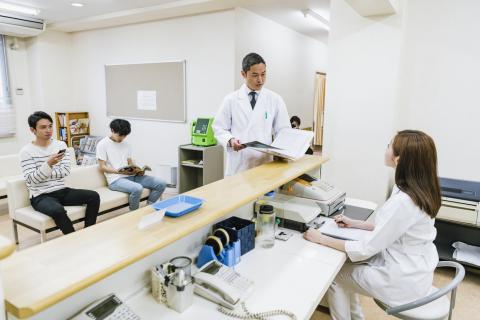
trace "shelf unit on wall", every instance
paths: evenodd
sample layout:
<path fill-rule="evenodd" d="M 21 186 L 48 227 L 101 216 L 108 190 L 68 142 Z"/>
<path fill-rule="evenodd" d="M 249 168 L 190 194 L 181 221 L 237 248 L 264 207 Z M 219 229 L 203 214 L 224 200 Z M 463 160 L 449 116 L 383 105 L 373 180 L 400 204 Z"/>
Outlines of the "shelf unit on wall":
<path fill-rule="evenodd" d="M 179 154 L 178 173 L 179 177 L 178 181 L 179 185 L 179 193 L 183 193 L 210 183 L 219 180 L 223 179 L 224 173 L 224 164 L 223 147 L 220 145 L 206 147 L 196 146 L 189 144 L 179 146 Z"/>
<path fill-rule="evenodd" d="M 90 135 L 90 127 L 89 116 L 88 112 L 55 112 L 56 135 L 57 139 L 65 142 L 68 147 L 72 147 L 72 139 L 78 139 L 77 137 L 87 136 Z"/>

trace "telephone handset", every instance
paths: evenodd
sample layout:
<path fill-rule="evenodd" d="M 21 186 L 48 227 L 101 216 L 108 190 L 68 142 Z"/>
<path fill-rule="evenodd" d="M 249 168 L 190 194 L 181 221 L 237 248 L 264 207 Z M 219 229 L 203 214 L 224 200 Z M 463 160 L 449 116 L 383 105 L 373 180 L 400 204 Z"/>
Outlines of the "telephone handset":
<path fill-rule="evenodd" d="M 253 289 L 253 282 L 243 277 L 232 269 L 215 260 L 213 260 L 206 264 L 194 275 L 195 285 L 195 293 L 205 298 L 233 310 L 237 304 L 247 298 Z"/>

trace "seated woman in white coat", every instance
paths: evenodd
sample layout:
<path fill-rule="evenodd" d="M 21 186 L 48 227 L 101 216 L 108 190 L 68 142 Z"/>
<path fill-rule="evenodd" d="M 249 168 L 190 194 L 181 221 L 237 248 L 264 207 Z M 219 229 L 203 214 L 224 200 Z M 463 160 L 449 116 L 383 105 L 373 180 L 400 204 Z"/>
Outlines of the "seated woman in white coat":
<path fill-rule="evenodd" d="M 337 276 L 328 291 L 328 298 L 332 319 L 337 320 L 364 319 L 357 294 L 373 297 L 391 306 L 395 306 L 414 301 L 429 294 L 432 284 L 434 270 L 438 262 L 438 254 L 433 241 L 437 235 L 434 225 L 434 219 L 441 205 L 441 196 L 437 173 L 437 157 L 435 145 L 431 137 L 420 131 L 406 130 L 398 133 L 388 146 L 385 156 L 386 165 L 395 168 L 395 185 L 389 199 L 376 213 L 375 224 L 369 222 L 354 220 L 344 216 L 337 216 L 336 221 L 340 227 L 365 229 L 374 231 L 370 235 L 359 241 L 347 241 L 336 239 L 323 235 L 317 230 L 309 229 L 304 235 L 305 239 L 346 252 L 351 261 L 347 262 Z"/>

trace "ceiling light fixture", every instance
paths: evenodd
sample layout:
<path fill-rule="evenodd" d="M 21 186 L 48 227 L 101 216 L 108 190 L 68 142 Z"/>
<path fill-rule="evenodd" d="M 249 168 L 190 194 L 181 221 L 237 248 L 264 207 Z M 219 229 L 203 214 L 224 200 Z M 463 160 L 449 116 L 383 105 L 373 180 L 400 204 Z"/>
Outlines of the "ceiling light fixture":
<path fill-rule="evenodd" d="M 82 3 L 74 2 L 70 4 L 73 6 L 76 7 L 82 7 L 85 5 Z"/>
<path fill-rule="evenodd" d="M 329 30 L 329 21 L 321 15 L 318 13 L 310 9 L 306 9 L 302 11 L 302 12 L 305 18 L 312 18 L 317 22 L 318 22 L 327 30 Z"/>
<path fill-rule="evenodd" d="M 40 12 L 40 10 L 35 8 L 18 5 L 4 2 L 0 2 L 0 10 L 5 10 L 9 11 L 28 15 L 32 15 L 37 16 Z"/>

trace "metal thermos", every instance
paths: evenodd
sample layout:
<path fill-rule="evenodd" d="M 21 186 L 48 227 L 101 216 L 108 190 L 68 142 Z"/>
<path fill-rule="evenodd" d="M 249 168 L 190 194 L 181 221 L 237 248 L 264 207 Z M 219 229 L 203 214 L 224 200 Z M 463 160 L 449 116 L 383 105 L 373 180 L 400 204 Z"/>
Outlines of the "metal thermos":
<path fill-rule="evenodd" d="M 194 291 L 193 280 L 191 276 L 191 266 L 192 260 L 187 257 L 177 257 L 170 260 L 169 268 L 171 272 L 168 277 L 166 277 L 164 285 L 166 289 L 166 303 L 168 307 L 180 313 L 187 309 L 193 302 L 193 295 Z"/>

